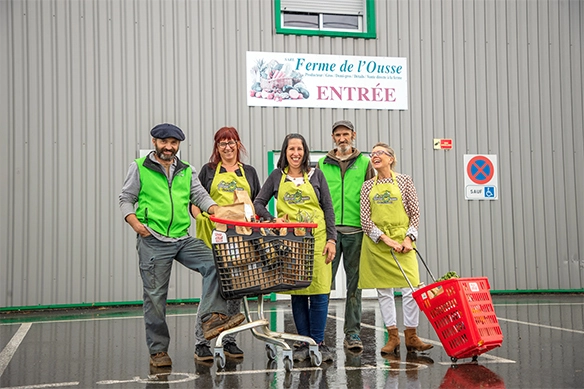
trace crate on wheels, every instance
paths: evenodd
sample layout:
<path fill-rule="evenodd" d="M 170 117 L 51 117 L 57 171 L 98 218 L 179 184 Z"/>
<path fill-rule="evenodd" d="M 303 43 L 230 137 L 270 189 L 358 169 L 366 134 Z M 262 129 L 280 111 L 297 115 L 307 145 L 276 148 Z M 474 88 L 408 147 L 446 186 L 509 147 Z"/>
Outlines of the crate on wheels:
<path fill-rule="evenodd" d="M 285 340 L 308 342 L 310 357 L 313 366 L 320 366 L 322 358 L 315 341 L 311 338 L 295 334 L 271 331 L 263 310 L 263 295 L 278 292 L 290 291 L 309 287 L 312 281 L 314 258 L 314 237 L 311 231 L 318 226 L 313 223 L 265 223 L 245 222 L 222 219 L 211 216 L 211 220 L 225 228 L 214 230 L 212 236 L 212 249 L 222 296 L 226 299 L 242 299 L 247 323 L 221 333 L 217 339 L 214 353 L 217 368 L 225 368 L 225 357 L 222 344 L 223 336 L 250 329 L 254 337 L 266 342 L 266 352 L 270 361 L 274 362 L 276 357 L 276 345 L 282 348 L 284 367 L 289 372 L 293 366 L 292 350 Z M 252 318 L 247 297 L 257 297 L 257 319 Z"/>
<path fill-rule="evenodd" d="M 413 293 L 414 298 L 420 308 L 428 318 L 443 345 L 446 352 L 453 362 L 463 358 L 471 358 L 476 361 L 477 356 L 502 345 L 503 336 L 494 309 L 490 293 L 490 286 L 487 277 L 475 277 L 473 278 L 455 278 L 437 282 L 420 289 Z"/>
<path fill-rule="evenodd" d="M 463 358 L 471 358 L 475 362 L 479 355 L 502 345 L 503 337 L 495 312 L 490 293 L 490 286 L 487 277 L 456 278 L 440 281 L 436 280 L 418 251 L 414 249 L 430 275 L 434 283 L 416 290 L 407 277 L 393 251 L 391 251 L 393 257 L 413 292 L 413 297 L 420 309 L 427 317 L 438 336 L 447 354 L 453 362 Z"/>

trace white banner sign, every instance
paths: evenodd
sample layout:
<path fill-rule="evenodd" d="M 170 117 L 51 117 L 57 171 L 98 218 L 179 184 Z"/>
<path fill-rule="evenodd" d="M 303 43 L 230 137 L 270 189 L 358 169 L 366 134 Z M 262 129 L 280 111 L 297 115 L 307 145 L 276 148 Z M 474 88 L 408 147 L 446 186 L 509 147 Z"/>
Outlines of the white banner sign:
<path fill-rule="evenodd" d="M 286 53 L 247 52 L 247 98 L 248 106 L 337 108 L 408 110 L 407 58 L 344 56 Z"/>

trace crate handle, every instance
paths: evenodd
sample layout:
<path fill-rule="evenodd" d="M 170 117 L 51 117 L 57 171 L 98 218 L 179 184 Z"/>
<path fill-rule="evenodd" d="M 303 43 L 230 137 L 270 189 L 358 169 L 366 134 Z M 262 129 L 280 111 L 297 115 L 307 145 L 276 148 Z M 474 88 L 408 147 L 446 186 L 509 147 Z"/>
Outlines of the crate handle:
<path fill-rule="evenodd" d="M 214 216 L 213 214 L 208 217 L 214 222 L 228 225 L 232 225 L 246 227 L 274 228 L 317 228 L 319 224 L 313 223 L 298 223 L 294 222 L 288 223 L 262 222 L 252 222 L 238 221 L 226 219 L 222 219 Z"/>
<path fill-rule="evenodd" d="M 396 262 L 399 268 L 411 289 L 412 289 L 413 293 L 415 290 L 413 286 L 395 255 L 394 249 L 392 247 L 391 250 L 391 254 Z M 427 265 L 426 262 L 416 248 L 413 248 L 413 249 L 424 265 L 434 282 L 436 282 L 436 280 L 434 276 Z"/>

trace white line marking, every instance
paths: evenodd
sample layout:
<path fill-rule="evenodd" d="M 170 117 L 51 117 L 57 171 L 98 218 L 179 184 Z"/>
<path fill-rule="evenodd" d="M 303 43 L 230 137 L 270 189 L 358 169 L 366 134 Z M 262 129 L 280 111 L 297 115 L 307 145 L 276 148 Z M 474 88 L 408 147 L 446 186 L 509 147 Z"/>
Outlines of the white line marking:
<path fill-rule="evenodd" d="M 156 375 L 149 376 L 149 378 L 142 378 L 137 376 L 130 380 L 105 380 L 96 382 L 96 384 L 101 385 L 113 385 L 125 383 L 134 383 L 134 382 L 150 384 L 167 384 L 180 383 L 192 381 L 198 377 L 196 374 L 175 372 L 169 374 L 165 374 L 168 380 L 158 380 Z M 176 379 L 172 376 L 179 376 L 184 378 Z M 168 379 L 169 376 L 172 379 Z"/>
<path fill-rule="evenodd" d="M 26 335 L 28 331 L 31 327 L 33 323 L 27 323 L 21 325 L 15 334 L 6 346 L 0 353 L 0 377 L 1 377 L 20 344 Z"/>
<path fill-rule="evenodd" d="M 27 385 L 23 386 L 11 387 L 3 388 L 6 389 L 27 389 L 48 388 L 60 387 L 71 386 L 75 386 L 79 385 L 79 382 L 65 382 L 63 383 L 44 384 L 32 385 Z"/>
<path fill-rule="evenodd" d="M 429 368 L 427 365 L 412 362 L 402 361 L 401 360 L 400 365 L 411 365 L 416 367 L 412 369 L 404 368 L 394 368 L 387 366 L 379 366 L 365 365 L 357 367 L 345 366 L 337 366 L 336 370 L 349 370 L 347 371 L 356 370 L 377 370 L 400 371 L 420 370 Z M 235 371 L 217 371 L 216 375 L 236 375 L 249 374 L 270 373 L 283 372 L 286 370 L 282 368 L 282 369 L 249 370 Z M 305 371 L 313 371 L 322 370 L 322 365 L 318 367 L 302 367 L 300 368 L 294 367 L 290 373 Z"/>
<path fill-rule="evenodd" d="M 497 317 L 498 321 L 505 321 L 520 324 L 539 327 L 544 328 L 552 329 L 569 332 L 584 334 L 584 331 L 565 328 L 540 324 L 521 321 L 516 320 Z"/>

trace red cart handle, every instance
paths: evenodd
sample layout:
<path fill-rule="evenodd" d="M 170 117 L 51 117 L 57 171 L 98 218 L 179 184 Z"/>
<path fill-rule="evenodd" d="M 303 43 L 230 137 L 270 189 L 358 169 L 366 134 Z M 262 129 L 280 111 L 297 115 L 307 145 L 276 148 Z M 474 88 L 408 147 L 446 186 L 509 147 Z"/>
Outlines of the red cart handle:
<path fill-rule="evenodd" d="M 252 222 L 238 221 L 218 218 L 213 215 L 208 216 L 213 222 L 231 225 L 247 227 L 252 227 L 275 228 L 317 228 L 319 224 L 313 223 L 298 223 L 294 222 L 286 223 L 262 222 Z"/>

